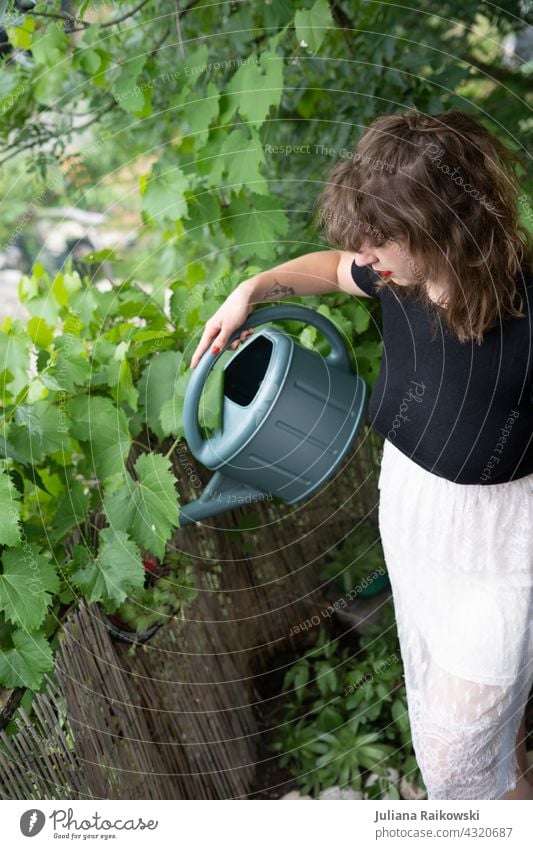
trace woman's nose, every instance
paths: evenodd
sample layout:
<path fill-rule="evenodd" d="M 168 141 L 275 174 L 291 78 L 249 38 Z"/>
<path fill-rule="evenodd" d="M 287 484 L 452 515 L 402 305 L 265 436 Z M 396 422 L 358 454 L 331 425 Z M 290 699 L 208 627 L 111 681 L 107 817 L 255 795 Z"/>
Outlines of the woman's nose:
<path fill-rule="evenodd" d="M 367 250 L 356 252 L 355 255 L 355 259 L 356 265 L 361 266 L 372 264 L 377 262 L 377 258 L 375 254 L 370 250 L 366 249 Z"/>

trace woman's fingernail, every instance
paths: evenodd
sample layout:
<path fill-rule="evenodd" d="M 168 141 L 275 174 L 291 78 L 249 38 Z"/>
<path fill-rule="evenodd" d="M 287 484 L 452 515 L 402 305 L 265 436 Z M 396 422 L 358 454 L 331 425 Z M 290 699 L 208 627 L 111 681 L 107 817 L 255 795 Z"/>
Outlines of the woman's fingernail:
<path fill-rule="evenodd" d="M 218 354 L 220 350 L 220 347 L 214 346 L 212 346 L 211 350 L 212 354 Z"/>

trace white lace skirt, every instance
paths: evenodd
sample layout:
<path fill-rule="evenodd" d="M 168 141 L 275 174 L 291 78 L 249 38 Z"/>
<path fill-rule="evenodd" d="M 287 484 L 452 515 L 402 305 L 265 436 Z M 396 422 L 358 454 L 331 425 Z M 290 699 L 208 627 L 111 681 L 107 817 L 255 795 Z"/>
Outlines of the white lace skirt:
<path fill-rule="evenodd" d="M 391 584 L 404 671 L 413 745 L 430 799 L 498 799 L 515 786 L 518 771 L 515 754 L 515 742 L 533 679 L 533 475 L 506 483 L 486 485 L 459 485 L 424 470 L 386 439 L 384 445 L 379 482 L 379 525 Z"/>

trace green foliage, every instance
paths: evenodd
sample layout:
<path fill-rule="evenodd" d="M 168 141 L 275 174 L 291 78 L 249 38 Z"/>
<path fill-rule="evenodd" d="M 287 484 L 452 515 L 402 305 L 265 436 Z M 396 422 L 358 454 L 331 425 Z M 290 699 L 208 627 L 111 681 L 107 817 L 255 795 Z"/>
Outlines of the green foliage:
<path fill-rule="evenodd" d="M 113 611 L 125 600 L 131 590 L 142 586 L 144 581 L 144 571 L 138 547 L 124 532 L 110 528 L 104 528 L 100 533 L 98 556 L 91 556 L 84 547 L 78 546 L 74 549 L 74 556 L 71 565 L 72 581 L 87 598 L 88 602 L 102 602 L 108 611 Z"/>
<path fill-rule="evenodd" d="M 242 64 L 234 74 L 225 90 L 225 106 L 223 118 L 227 120 L 238 110 L 243 120 L 248 122 L 252 125 L 261 126 L 264 122 L 271 108 L 279 105 L 281 98 L 283 86 L 283 63 L 282 58 L 274 53 L 268 51 L 261 54 L 257 63 Z"/>
<path fill-rule="evenodd" d="M 116 612 L 122 623 L 133 631 L 144 632 L 157 623 L 165 623 L 171 620 L 183 622 L 185 610 L 197 596 L 190 559 L 177 551 L 169 551 L 166 556 L 164 573 L 157 579 L 134 590 L 129 594 L 128 599 L 117 608 Z"/>
<path fill-rule="evenodd" d="M 53 595 L 58 592 L 59 582 L 54 566 L 46 558 L 39 554 L 34 546 L 27 545 L 22 553 L 16 549 L 5 550 L 3 557 L 3 571 L 0 577 L 0 606 L 7 620 L 27 631 L 36 630 L 42 625 Z"/>
<path fill-rule="evenodd" d="M 356 527 L 333 553 L 321 571 L 321 579 L 326 580 L 333 580 L 344 593 L 361 592 L 372 586 L 373 581 L 383 582 L 381 580 L 386 574 L 386 566 L 378 528 L 370 522 L 363 522 Z"/>
<path fill-rule="evenodd" d="M 335 26 L 329 7 L 327 0 L 317 0 L 310 10 L 298 10 L 295 15 L 294 21 L 296 30 L 296 34 L 302 46 L 308 47 L 312 52 L 316 53 L 324 40 L 326 30 Z"/>
<path fill-rule="evenodd" d="M 388 770 L 396 769 L 423 784 L 412 751 L 405 690 L 402 680 L 402 667 L 396 633 L 392 627 L 385 630 L 381 639 L 362 640 L 362 650 L 353 655 L 348 648 L 340 648 L 338 640 L 330 640 L 321 628 L 316 644 L 288 669 L 283 682 L 284 702 L 276 716 L 271 749 L 280 754 L 280 765 L 288 767 L 303 792 L 316 796 L 333 786 L 350 787 L 364 792 L 366 798 L 399 798 L 398 789 L 388 778 Z M 378 782 L 371 787 L 365 787 L 369 772 L 378 775 Z"/>
<path fill-rule="evenodd" d="M 53 654 L 49 642 L 42 633 L 27 633 L 16 628 L 10 635 L 9 641 L 10 645 L 0 651 L 0 680 L 5 687 L 24 687 L 36 690 L 40 685 L 44 674 L 53 668 Z"/>
<path fill-rule="evenodd" d="M 18 522 L 20 514 L 20 506 L 19 499 L 20 495 L 15 489 L 8 473 L 3 468 L 0 473 L 0 545 L 16 545 L 20 540 L 20 531 Z"/>
<path fill-rule="evenodd" d="M 182 610 L 194 597 L 185 562 L 169 573 L 167 545 L 179 525 L 178 483 L 171 469 L 171 459 L 158 451 L 159 415 L 162 404 L 174 396 L 173 380 L 182 386 L 185 367 L 182 352 L 159 350 L 168 338 L 177 349 L 184 343 L 180 332 L 165 313 L 130 280 L 104 293 L 68 269 L 52 278 L 39 266 L 20 283 L 21 298 L 32 316 L 27 322 L 6 320 L 2 329 L 8 350 L 17 343 L 25 369 L 5 368 L 2 390 L 2 431 L 0 481 L 0 685 L 39 688 L 53 663 L 52 642 L 59 618 L 82 595 L 91 603 L 100 603 L 107 612 L 128 611 L 128 604 L 135 604 L 141 623 L 156 621 Z M 163 562 L 163 573 L 151 588 L 145 586 L 146 572 L 143 560 L 152 551 Z M 205 427 L 214 428 L 221 414 L 214 402 L 203 411 Z M 55 299 L 56 316 L 51 326 L 35 314 Z"/>
<path fill-rule="evenodd" d="M 170 470 L 170 461 L 158 454 L 150 453 L 139 457 L 134 468 L 138 479 L 134 482 L 129 474 L 113 479 L 104 500 L 104 508 L 110 524 L 116 530 L 125 530 L 129 529 L 135 541 L 140 545 L 160 558 L 164 556 L 165 544 L 170 539 L 173 529 L 179 525 L 179 511 L 175 477 Z"/>
<path fill-rule="evenodd" d="M 109 398 L 97 396 L 79 395 L 69 401 L 67 408 L 71 421 L 70 430 L 71 435 L 84 444 L 84 449 L 97 477 L 103 479 L 121 472 L 131 444 L 128 420 L 123 410 L 115 406 Z"/>

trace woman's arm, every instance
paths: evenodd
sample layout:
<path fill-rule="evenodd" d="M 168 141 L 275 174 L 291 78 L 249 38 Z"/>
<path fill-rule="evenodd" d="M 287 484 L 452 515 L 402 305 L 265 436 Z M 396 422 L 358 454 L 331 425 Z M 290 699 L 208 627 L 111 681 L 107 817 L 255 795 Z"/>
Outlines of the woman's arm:
<path fill-rule="evenodd" d="M 305 296 L 325 294 L 337 291 L 337 268 L 339 260 L 339 251 L 320 251 L 307 254 L 285 262 L 271 269 L 260 272 L 242 283 L 238 288 L 247 293 L 252 305 L 264 301 L 278 300 L 288 296 Z"/>
<path fill-rule="evenodd" d="M 353 260 L 353 253 L 334 250 L 329 250 L 310 253 L 288 261 L 268 270 L 260 272 L 244 281 L 229 295 L 220 307 L 206 323 L 203 335 L 191 359 L 190 367 L 194 368 L 198 361 L 212 343 L 212 353 L 216 353 L 223 348 L 234 331 L 242 325 L 256 304 L 266 301 L 274 301 L 291 296 L 302 297 L 336 292 L 340 289 L 356 296 L 367 297 L 367 294 L 357 287 L 351 274 L 350 267 Z M 234 342 L 230 348 L 236 348 L 240 342 L 254 330 L 250 329 L 242 332 L 240 339 Z"/>

